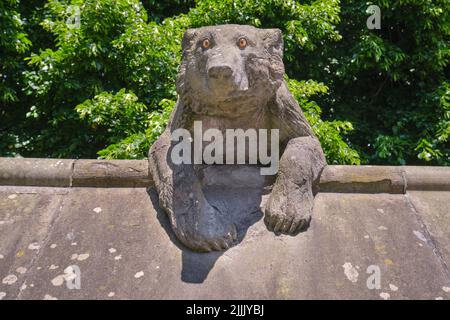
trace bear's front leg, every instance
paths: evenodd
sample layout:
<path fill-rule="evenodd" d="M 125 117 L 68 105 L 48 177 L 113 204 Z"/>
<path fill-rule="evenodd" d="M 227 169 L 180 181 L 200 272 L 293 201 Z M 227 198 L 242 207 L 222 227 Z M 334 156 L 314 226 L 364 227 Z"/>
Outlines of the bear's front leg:
<path fill-rule="evenodd" d="M 209 204 L 203 193 L 202 186 L 197 176 L 194 164 L 174 164 L 171 160 L 170 152 L 171 148 L 170 134 L 167 130 L 151 148 L 149 154 L 149 169 L 152 176 L 158 193 L 160 206 L 168 214 L 172 229 L 180 241 L 188 247 L 196 251 L 226 250 L 237 240 L 237 233 L 235 225 L 230 221 L 226 215 Z"/>
<path fill-rule="evenodd" d="M 314 198 L 313 189 L 319 181 L 320 175 L 323 169 L 326 165 L 326 161 L 319 142 L 315 137 L 299 137 L 290 140 L 280 160 L 278 176 L 273 186 L 272 191 L 265 209 L 265 222 L 269 230 L 273 231 L 277 234 L 281 233 L 286 234 L 293 235 L 308 228 L 313 208 L 313 202 Z"/>

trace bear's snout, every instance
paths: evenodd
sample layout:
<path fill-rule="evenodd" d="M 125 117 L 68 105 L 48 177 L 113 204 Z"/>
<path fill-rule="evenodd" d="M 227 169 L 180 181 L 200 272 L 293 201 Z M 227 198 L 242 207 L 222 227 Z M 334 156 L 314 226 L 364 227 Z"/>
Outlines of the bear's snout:
<path fill-rule="evenodd" d="M 233 74 L 233 71 L 231 67 L 226 65 L 215 65 L 217 66 L 213 66 L 208 69 L 208 77 L 214 79 L 224 79 L 231 78 Z"/>
<path fill-rule="evenodd" d="M 236 94 L 236 93 L 248 90 L 248 80 L 246 76 L 245 71 L 240 69 L 234 69 L 232 66 L 225 63 L 220 63 L 209 66 L 207 69 L 208 86 L 210 90 L 214 91 L 215 94 L 219 96 L 228 96 Z"/>

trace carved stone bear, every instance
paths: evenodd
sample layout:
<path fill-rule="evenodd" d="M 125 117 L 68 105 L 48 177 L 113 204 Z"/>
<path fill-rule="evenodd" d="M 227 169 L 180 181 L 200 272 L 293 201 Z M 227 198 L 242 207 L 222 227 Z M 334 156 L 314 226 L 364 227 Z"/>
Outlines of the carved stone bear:
<path fill-rule="evenodd" d="M 203 129 L 215 128 L 221 131 L 231 128 L 278 129 L 281 154 L 278 172 L 265 208 L 265 222 L 269 230 L 278 233 L 294 235 L 309 226 L 313 207 L 314 191 L 326 162 L 320 143 L 313 133 L 298 104 L 289 91 L 284 80 L 283 45 L 281 30 L 275 29 L 263 29 L 242 25 L 218 25 L 186 30 L 182 42 L 183 56 L 177 79 L 177 90 L 179 98 L 166 130 L 149 150 L 149 169 L 154 181 L 160 205 L 167 214 L 174 232 L 183 244 L 196 251 L 226 250 L 236 242 L 236 226 L 207 201 L 202 189 L 202 184 L 198 176 L 198 169 L 206 164 L 175 164 L 171 158 L 172 139 L 171 135 L 174 130 L 184 128 L 192 132 L 194 121 L 202 121 Z"/>

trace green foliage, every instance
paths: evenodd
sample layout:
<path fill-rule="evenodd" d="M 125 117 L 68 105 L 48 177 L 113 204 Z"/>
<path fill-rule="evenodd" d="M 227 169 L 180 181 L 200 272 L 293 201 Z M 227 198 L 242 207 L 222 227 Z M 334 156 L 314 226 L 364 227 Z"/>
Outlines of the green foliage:
<path fill-rule="evenodd" d="M 449 136 L 450 134 L 450 83 L 445 82 L 438 89 L 424 99 L 432 100 L 426 103 L 431 106 L 437 103 L 437 107 L 433 116 L 433 122 L 422 122 L 421 126 L 423 129 L 422 134 L 423 138 L 418 141 L 414 150 L 418 151 L 418 158 L 428 162 L 434 161 L 438 163 L 448 163 L 450 152 Z"/>
<path fill-rule="evenodd" d="M 21 88 L 23 84 L 22 72 L 25 68 L 25 64 L 23 60 L 31 46 L 31 43 L 25 30 L 24 22 L 20 13 L 18 0 L 10 0 L 0 2 L 0 155 L 9 156 L 16 156 L 17 150 L 28 143 L 27 139 L 21 139 L 16 132 L 20 124 L 24 117 L 25 111 L 23 104 L 25 99 L 21 93 Z"/>
<path fill-rule="evenodd" d="M 328 67 L 314 75 L 329 85 L 331 94 L 318 102 L 325 106 L 324 111 L 325 116 L 333 116 L 350 121 L 356 128 L 348 137 L 357 147 L 365 162 L 376 164 L 429 164 L 446 165 L 450 164 L 450 156 L 448 138 L 448 115 L 445 103 L 448 99 L 448 94 L 450 47 L 450 2 L 446 0 L 428 1 L 409 0 L 403 1 L 378 1 L 381 11 L 381 30 L 370 30 L 364 25 L 368 16 L 366 9 L 372 2 L 365 3 L 348 0 L 343 0 L 342 5 L 341 23 L 337 27 L 343 39 L 327 47 L 322 60 Z"/>
<path fill-rule="evenodd" d="M 30 67 L 25 73 L 26 81 L 25 92 L 34 98 L 32 123 L 42 128 L 32 136 L 30 146 L 24 153 L 63 157 L 91 157 L 100 149 L 106 146 L 108 142 L 118 138 L 110 137 L 110 133 L 105 126 L 99 129 L 81 118 L 75 109 L 77 105 L 104 92 L 117 92 L 126 86 L 128 80 L 125 76 L 126 66 L 120 56 L 121 53 L 114 44 L 122 35 L 137 25 L 146 25 L 147 16 L 139 1 L 127 0 L 118 1 L 108 0 L 101 1 L 87 0 L 60 1 L 52 0 L 47 2 L 46 7 L 49 17 L 42 22 L 42 26 L 55 37 L 55 49 L 48 48 L 38 53 L 33 53 L 28 60 Z M 76 20 L 77 6 L 80 14 L 80 25 L 76 26 Z M 92 101 L 100 104 L 104 95 Z"/>
<path fill-rule="evenodd" d="M 169 1 L 145 0 L 38 0 L 24 1 L 8 0 L 0 3 L 0 38 L 0 155 L 21 155 L 26 156 L 126 158 L 137 159 L 146 157 L 149 148 L 164 129 L 176 100 L 175 79 L 181 56 L 181 37 L 186 28 L 213 24 L 230 23 L 248 24 L 266 28 L 276 27 L 282 30 L 285 44 L 284 57 L 289 86 L 322 143 L 329 163 L 346 164 L 449 164 L 450 98 L 449 84 L 450 2 L 446 0 L 427 1 L 417 0 L 378 1 L 381 11 L 381 30 L 369 30 L 366 26 L 368 2 L 349 0 L 284 1 L 280 0 L 180 0 Z"/>
<path fill-rule="evenodd" d="M 111 138 L 110 145 L 106 148 L 97 152 L 101 159 L 142 159 L 148 152 L 151 144 L 155 142 L 165 129 L 171 113 L 175 104 L 174 100 L 163 99 L 160 103 L 161 110 L 156 110 L 151 112 L 147 119 L 140 119 L 140 123 L 133 125 L 129 122 L 125 123 L 125 127 L 128 132 L 128 136 L 116 142 L 112 140 L 123 135 L 111 133 Z M 132 95 L 135 104 L 134 108 L 124 107 L 128 110 L 135 109 L 134 116 L 141 117 L 145 115 L 141 108 L 141 104 L 136 102 L 136 96 Z M 92 109 L 97 108 L 95 103 L 88 100 L 83 107 L 81 105 L 76 108 L 83 115 L 83 108 Z M 94 123 L 96 118 L 90 110 L 89 113 L 84 113 L 84 115 L 88 115 L 90 123 Z M 99 121 L 106 121 L 110 116 L 106 114 L 99 117 Z M 139 132 L 133 133 L 137 128 L 141 128 Z M 119 97 L 117 101 L 121 101 Z M 127 119 L 126 115 L 123 119 Z"/>
<path fill-rule="evenodd" d="M 101 126 L 107 129 L 109 142 L 113 142 L 117 137 L 123 134 L 127 135 L 131 135 L 145 130 L 146 119 L 145 114 L 146 106 L 142 103 L 138 102 L 138 97 L 134 94 L 129 92 L 127 93 L 125 89 L 121 89 L 120 91 L 114 94 L 106 92 L 97 95 L 91 100 L 87 100 L 75 108 L 82 119 L 87 118 L 93 127 Z"/>
<path fill-rule="evenodd" d="M 153 0 L 141 0 L 142 4 L 147 11 L 149 16 L 149 20 L 157 22 L 162 22 L 166 18 L 171 17 L 177 15 L 181 13 L 187 13 L 191 7 L 195 6 L 195 0 L 173 0 L 169 1 Z"/>
<path fill-rule="evenodd" d="M 293 79 L 288 79 L 288 85 L 290 90 L 300 105 L 307 119 L 311 125 L 313 130 L 319 139 L 329 164 L 360 164 L 359 154 L 349 146 L 348 142 L 344 141 L 342 135 L 354 129 L 352 125 L 349 121 L 340 121 L 336 120 L 330 121 L 323 121 L 321 118 L 322 111 L 318 104 L 310 99 L 313 96 L 320 94 L 326 94 L 329 88 L 322 83 L 311 80 L 305 81 L 297 81 Z"/>
<path fill-rule="evenodd" d="M 5 103 L 17 101 L 17 90 L 20 90 L 15 83 L 19 73 L 22 62 L 20 58 L 24 58 L 23 54 L 29 49 L 31 43 L 24 31 L 23 22 L 20 14 L 18 11 L 18 0 L 8 0 L 10 1 L 0 2 L 0 20 L 3 32 L 0 32 L 0 48 L 1 52 L 0 75 L 0 102 Z"/>

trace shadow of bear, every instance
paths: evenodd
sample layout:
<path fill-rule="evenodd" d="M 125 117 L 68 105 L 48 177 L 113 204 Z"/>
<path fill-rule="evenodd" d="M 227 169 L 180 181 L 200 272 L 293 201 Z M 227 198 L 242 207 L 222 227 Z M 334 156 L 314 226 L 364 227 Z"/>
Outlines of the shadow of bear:
<path fill-rule="evenodd" d="M 244 238 L 249 228 L 263 217 L 262 199 L 263 195 L 268 194 L 273 181 L 273 176 L 261 176 L 260 171 L 258 166 L 243 165 L 217 165 L 205 167 L 201 174 L 201 179 L 204 193 L 209 203 L 221 212 L 227 215 L 229 220 L 236 225 L 238 237 L 236 245 L 240 243 Z M 172 229 L 168 218 L 166 214 L 160 207 L 157 192 L 152 186 L 147 191 L 151 201 L 157 213 L 157 219 L 169 236 L 171 241 L 182 251 L 182 263 L 181 280 L 188 283 L 200 283 L 204 282 L 215 263 L 224 252 L 216 251 L 201 253 L 195 252 L 184 246 L 177 238 Z"/>

